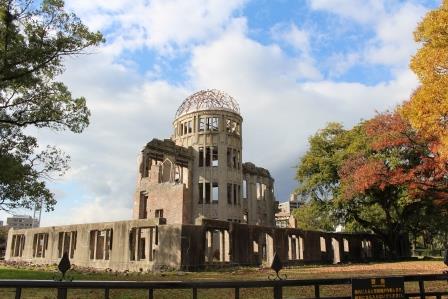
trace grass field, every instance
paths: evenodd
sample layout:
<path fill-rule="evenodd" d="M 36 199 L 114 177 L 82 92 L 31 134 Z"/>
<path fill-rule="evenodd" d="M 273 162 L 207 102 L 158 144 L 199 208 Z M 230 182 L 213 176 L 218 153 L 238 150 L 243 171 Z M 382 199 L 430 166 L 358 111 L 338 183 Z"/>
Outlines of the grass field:
<path fill-rule="evenodd" d="M 440 273 L 445 269 L 442 261 L 413 261 L 407 262 L 361 264 L 327 266 L 303 266 L 284 269 L 282 273 L 287 274 L 288 279 L 305 279 L 378 276 L 435 273 Z M 128 273 L 118 273 L 83 271 L 70 271 L 70 275 L 76 280 L 119 280 L 142 281 L 155 281 L 172 280 L 176 281 L 207 280 L 265 280 L 273 271 L 269 269 L 245 268 L 237 268 L 229 270 L 198 272 Z M 56 267 L 13 266 L 4 264 L 0 266 L 0 279 L 53 279 Z M 191 298 L 191 290 L 155 290 L 155 298 L 167 298 L 171 299 L 182 298 Z M 313 287 L 284 288 L 284 298 L 294 298 L 313 297 Z M 22 298 L 56 298 L 56 290 L 34 289 L 23 289 Z M 215 290 L 198 290 L 198 298 L 233 298 L 233 290 L 219 289 Z M 272 289 L 242 289 L 240 293 L 241 298 L 272 298 Z M 147 298 L 145 290 L 138 291 L 132 290 L 111 290 L 110 298 Z M 96 290 L 69 290 L 69 298 L 102 298 L 104 292 Z M 322 287 L 321 296 L 340 295 L 350 295 L 350 286 L 331 286 Z M 425 283 L 425 289 L 429 291 L 434 290 L 448 290 L 448 282 L 439 282 Z M 14 298 L 14 289 L 1 289 L 0 298 Z M 419 290 L 417 283 L 405 283 L 406 292 Z"/>

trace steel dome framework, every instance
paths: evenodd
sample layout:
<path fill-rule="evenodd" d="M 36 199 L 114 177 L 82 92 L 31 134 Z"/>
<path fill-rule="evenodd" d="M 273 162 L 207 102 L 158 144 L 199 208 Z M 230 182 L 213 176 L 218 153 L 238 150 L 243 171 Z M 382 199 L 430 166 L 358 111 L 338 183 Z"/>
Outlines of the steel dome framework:
<path fill-rule="evenodd" d="M 225 110 L 240 114 L 240 110 L 239 105 L 234 98 L 222 91 L 214 89 L 209 89 L 207 90 L 201 90 L 186 98 L 177 111 L 175 115 L 176 120 L 180 116 L 187 114 L 191 112 L 207 110 Z"/>

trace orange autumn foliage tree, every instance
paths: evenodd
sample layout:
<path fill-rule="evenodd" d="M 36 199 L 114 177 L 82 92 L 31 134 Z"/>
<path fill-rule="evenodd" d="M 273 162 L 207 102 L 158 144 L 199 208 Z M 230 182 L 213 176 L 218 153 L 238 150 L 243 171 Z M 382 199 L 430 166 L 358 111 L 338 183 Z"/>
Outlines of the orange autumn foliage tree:
<path fill-rule="evenodd" d="M 447 163 L 448 159 L 448 0 L 443 0 L 441 7 L 428 13 L 423 20 L 418 26 L 414 34 L 415 40 L 423 45 L 411 60 L 411 68 L 416 74 L 420 80 L 421 84 L 413 94 L 409 102 L 405 103 L 401 111 L 403 115 L 420 134 L 428 138 L 434 138 L 433 149 L 439 153 L 441 159 L 440 163 Z"/>
<path fill-rule="evenodd" d="M 396 248 L 400 234 L 406 233 L 412 221 L 422 210 L 434 207 L 434 203 L 439 207 L 448 204 L 447 173 L 446 164 L 440 162 L 440 158 L 437 152 L 432 151 L 434 141 L 418 134 L 416 130 L 404 119 L 397 113 L 382 113 L 362 125 L 368 149 L 350 155 L 342 164 L 338 173 L 340 177 L 341 188 L 339 200 L 353 218 L 362 225 L 371 229 L 383 238 L 392 255 L 396 252 Z M 371 209 L 375 208 L 380 213 L 374 218 L 364 218 L 366 208 Z"/>
<path fill-rule="evenodd" d="M 405 119 L 396 113 L 386 113 L 378 115 L 364 124 L 364 129 L 370 141 L 370 147 L 374 153 L 369 156 L 353 156 L 342 166 L 341 173 L 346 174 L 345 180 L 349 180 L 344 191 L 344 198 L 350 198 L 358 193 L 373 188 L 383 191 L 389 186 L 406 186 L 409 196 L 413 198 L 421 198 L 430 199 L 439 204 L 448 204 L 448 182 L 446 176 L 448 172 L 447 165 L 441 162 L 442 158 L 434 148 L 434 141 L 418 134 Z"/>

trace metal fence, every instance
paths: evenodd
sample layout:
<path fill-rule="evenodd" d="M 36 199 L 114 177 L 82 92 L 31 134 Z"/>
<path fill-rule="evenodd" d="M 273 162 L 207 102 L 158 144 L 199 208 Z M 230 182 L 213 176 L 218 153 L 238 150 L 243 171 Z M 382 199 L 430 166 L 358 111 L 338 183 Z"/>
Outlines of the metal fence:
<path fill-rule="evenodd" d="M 310 286 L 314 288 L 314 298 L 319 298 L 348 299 L 352 297 L 348 296 L 321 297 L 321 286 L 344 285 L 351 285 L 353 279 L 349 278 L 329 278 L 330 279 L 284 280 L 266 280 L 262 281 L 258 280 L 249 281 L 60 281 L 38 280 L 0 280 L 0 288 L 11 288 L 15 289 L 15 298 L 18 299 L 22 298 L 22 290 L 26 288 L 37 289 L 35 288 L 57 289 L 57 299 L 66 299 L 70 289 L 100 289 L 104 290 L 104 298 L 109 299 L 110 290 L 115 289 L 134 289 L 147 290 L 147 298 L 154 299 L 154 290 L 175 289 L 191 289 L 192 298 L 198 298 L 198 290 L 203 289 L 234 289 L 234 298 L 240 299 L 240 289 L 253 288 L 273 288 L 273 299 L 282 299 L 283 288 L 292 287 Z M 416 282 L 419 286 L 419 292 L 405 292 L 405 298 L 425 298 L 429 296 L 436 299 L 448 298 L 448 274 L 426 274 L 424 275 L 409 275 L 403 276 L 405 282 Z M 441 291 L 425 291 L 425 282 L 431 281 L 447 281 L 447 287 Z"/>

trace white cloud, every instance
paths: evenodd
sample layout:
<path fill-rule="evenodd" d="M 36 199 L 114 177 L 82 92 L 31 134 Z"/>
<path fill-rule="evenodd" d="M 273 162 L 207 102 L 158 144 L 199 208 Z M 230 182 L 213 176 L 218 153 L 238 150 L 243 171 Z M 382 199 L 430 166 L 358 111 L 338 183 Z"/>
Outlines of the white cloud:
<path fill-rule="evenodd" d="M 376 36 L 368 43 L 370 44 L 365 50 L 365 60 L 370 63 L 398 66 L 407 66 L 410 58 L 415 52 L 417 48 L 417 44 L 413 40 L 413 32 L 417 25 L 426 11 L 424 7 L 410 3 L 406 3 L 397 10 L 389 14 L 385 17 L 378 20 L 380 21 L 375 25 Z"/>
<path fill-rule="evenodd" d="M 330 12 L 338 15 L 344 18 L 352 19 L 362 24 L 366 24 L 374 22 L 384 14 L 384 0 L 308 0 L 310 7 L 315 10 L 322 10 Z"/>
<path fill-rule="evenodd" d="M 315 10 L 321 10 L 348 20 L 352 20 L 368 29 L 372 30 L 374 35 L 371 39 L 367 40 L 358 52 L 342 53 L 336 53 L 327 61 L 331 62 L 338 58 L 342 58 L 342 63 L 335 63 L 330 70 L 330 75 L 339 75 L 346 71 L 358 63 L 362 65 L 383 65 L 395 68 L 407 68 L 410 57 L 416 52 L 417 45 L 413 40 L 412 34 L 416 27 L 418 22 L 427 10 L 424 6 L 409 2 L 401 3 L 397 1 L 369 0 L 309 0 L 310 7 Z"/>
<path fill-rule="evenodd" d="M 349 53 L 335 53 L 328 57 L 324 63 L 326 67 L 329 71 L 329 77 L 332 78 L 337 77 L 343 74 L 352 67 L 358 63 L 362 62 L 362 58 L 360 54 L 355 52 Z"/>
<path fill-rule="evenodd" d="M 309 32 L 303 29 L 299 29 L 296 24 L 293 23 L 286 26 L 283 24 L 278 24 L 271 29 L 274 40 L 280 41 L 285 43 L 291 46 L 296 50 L 308 56 L 310 49 L 310 39 Z"/>
<path fill-rule="evenodd" d="M 235 14 L 244 4 L 246 0 L 191 0 L 187 1 L 179 0 L 156 0 L 146 1 L 142 0 L 130 1 L 86 1 L 70 0 L 67 5 L 81 16 L 89 26 L 95 29 L 106 31 L 112 31 L 106 36 L 121 49 L 136 49 L 144 46 L 161 50 L 159 54 L 171 53 L 178 48 L 182 49 L 196 43 L 201 42 L 219 34 L 224 30 Z"/>

